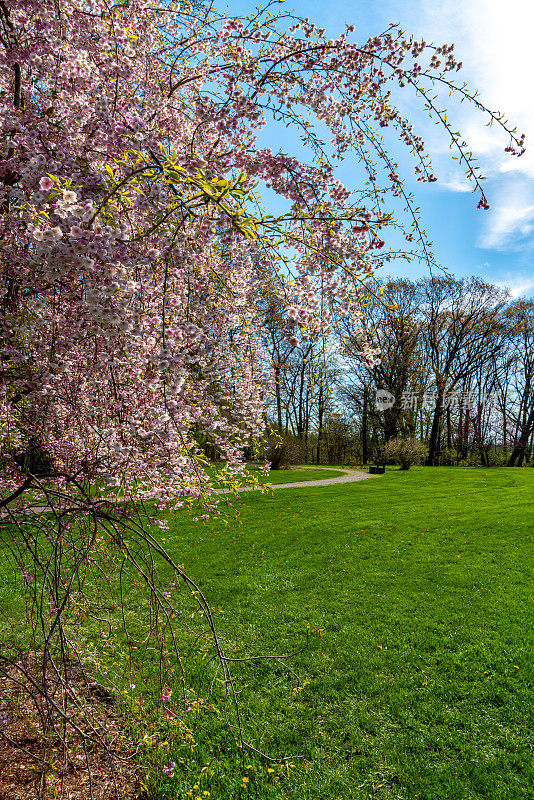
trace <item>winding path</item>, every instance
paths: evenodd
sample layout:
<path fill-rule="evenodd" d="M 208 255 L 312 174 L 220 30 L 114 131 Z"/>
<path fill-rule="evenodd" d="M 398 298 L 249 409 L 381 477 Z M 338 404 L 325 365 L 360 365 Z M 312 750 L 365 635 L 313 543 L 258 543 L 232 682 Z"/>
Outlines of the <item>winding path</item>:
<path fill-rule="evenodd" d="M 325 471 L 338 471 L 343 474 L 338 477 L 325 479 L 305 481 L 298 481 L 293 483 L 273 484 L 269 484 L 270 489 L 302 488 L 307 487 L 325 486 L 333 484 L 357 482 L 369 478 L 379 477 L 363 471 L 357 470 L 341 469 L 330 467 L 324 467 Z M 310 469 L 317 470 L 322 468 L 313 465 L 297 467 L 295 471 Z M 237 489 L 238 492 L 247 491 L 259 491 L 254 487 L 243 487 Z M 231 490 L 222 490 L 218 493 L 226 493 Z"/>
<path fill-rule="evenodd" d="M 268 484 L 268 489 L 283 489 L 325 486 L 333 484 L 348 483 L 356 482 L 370 478 L 379 477 L 359 470 L 342 469 L 328 466 L 323 468 L 312 465 L 295 467 L 294 472 L 310 469 L 316 470 L 335 471 L 342 473 L 339 477 L 318 480 L 300 481 L 290 483 L 276 484 Z M 254 491 L 260 491 L 260 487 L 242 487 L 236 489 L 237 492 Z M 35 512 L 42 512 L 46 510 L 46 506 L 34 506 L 27 510 Z M 226 489 L 220 489 L 215 492 L 219 494 L 233 493 L 234 490 Z M 0 513 L 0 520 L 5 520 L 7 515 Z"/>

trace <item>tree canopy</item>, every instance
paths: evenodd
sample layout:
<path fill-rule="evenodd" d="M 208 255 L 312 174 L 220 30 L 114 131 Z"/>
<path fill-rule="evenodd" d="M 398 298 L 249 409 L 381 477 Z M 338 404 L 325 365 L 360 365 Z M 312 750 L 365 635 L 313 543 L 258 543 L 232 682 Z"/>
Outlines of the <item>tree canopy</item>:
<path fill-rule="evenodd" d="M 47 675 L 58 675 L 74 650 L 83 664 L 94 663 L 78 627 L 65 623 L 72 609 L 116 630 L 110 614 L 129 568 L 147 589 L 151 603 L 120 612 L 125 643 L 134 648 L 129 615 L 135 612 L 135 633 L 146 643 L 156 637 L 166 667 L 160 670 L 162 702 L 167 702 L 172 660 L 181 675 L 179 647 L 173 633 L 178 613 L 172 588 L 160 582 L 155 562 L 160 559 L 195 592 L 209 634 L 215 636 L 212 618 L 202 595 L 165 550 L 152 522 L 158 511 L 198 502 L 199 516 L 219 513 L 217 489 L 250 479 L 241 458 L 245 447 L 264 432 L 265 363 L 259 319 L 270 301 L 283 317 L 283 339 L 291 349 L 328 333 L 339 317 L 370 369 L 379 364 L 379 353 L 365 332 L 363 303 L 371 276 L 387 256 L 387 228 L 396 224 L 387 203 L 398 197 L 407 208 L 406 243 L 429 262 L 431 254 L 406 185 L 382 135 L 388 127 L 411 155 L 418 181 L 436 181 L 422 139 L 394 102 L 398 89 L 411 90 L 442 127 L 473 184 L 479 208 L 489 207 L 474 159 L 435 98 L 436 86 L 472 103 L 505 131 L 507 151 L 521 155 L 524 140 L 455 77 L 460 67 L 451 44 L 429 45 L 395 28 L 357 44 L 353 25 L 334 40 L 310 21 L 285 13 L 276 2 L 241 18 L 226 18 L 209 5 L 165 0 L 0 0 L 0 524 L 11 532 L 7 547 L 27 586 L 32 649 L 43 654 L 38 680 L 20 664 L 18 650 L 3 646 L 0 671 L 19 670 L 54 719 L 67 720 L 67 700 L 55 702 Z M 272 126 L 294 130 L 302 145 L 292 154 L 262 144 Z M 360 165 L 364 178 L 359 186 L 344 186 L 336 167 L 347 158 Z M 216 638 L 216 654 L 230 696 L 234 690 L 225 653 Z M 81 713 L 66 677 L 60 688 Z M 272 192 L 282 202 L 282 211 L 267 207 Z M 217 456 L 219 469 L 209 464 L 208 452 Z"/>
<path fill-rule="evenodd" d="M 201 5 L 140 0 L 112 4 L 99 0 L 68 0 L 46 5 L 26 0 L 0 2 L 1 81 L 2 375 L 0 406 L 3 482 L 16 493 L 32 473 L 20 455 L 34 441 L 47 455 L 47 469 L 74 501 L 86 503 L 95 482 L 141 499 L 155 498 L 164 503 L 203 495 L 212 482 L 199 459 L 199 437 L 209 441 L 228 465 L 228 476 L 242 473 L 241 452 L 249 437 L 262 430 L 262 371 L 256 320 L 257 301 L 267 295 L 278 296 L 286 307 L 285 335 L 292 346 L 327 329 L 337 315 L 347 316 L 371 367 L 378 355 L 363 337 L 359 299 L 367 277 L 380 263 L 384 228 L 393 221 L 383 206 L 389 194 L 408 194 L 379 132 L 390 126 L 413 155 L 415 171 L 423 181 L 435 181 L 422 140 L 394 105 L 392 87 L 412 87 L 449 133 L 479 193 L 479 205 L 488 205 L 472 159 L 427 90 L 435 82 L 454 88 L 453 75 L 459 68 L 452 45 L 430 46 L 393 29 L 358 46 L 353 27 L 334 41 L 309 21 L 282 14 L 275 4 L 243 18 L 228 19 Z M 258 132 L 275 122 L 297 128 L 307 155 L 299 158 L 258 145 Z M 336 176 L 335 161 L 355 157 L 369 174 L 366 186 L 345 187 Z M 282 197 L 288 209 L 276 216 L 263 211 L 259 191 L 264 185 Z M 511 132 L 508 148 L 520 155 L 523 140 Z M 406 234 L 427 248 L 414 216 L 414 229 Z M 455 91 L 481 105 L 461 83 Z M 314 121 L 327 131 L 328 142 L 321 141 Z M 380 186 L 379 169 L 385 165 L 389 178 Z"/>

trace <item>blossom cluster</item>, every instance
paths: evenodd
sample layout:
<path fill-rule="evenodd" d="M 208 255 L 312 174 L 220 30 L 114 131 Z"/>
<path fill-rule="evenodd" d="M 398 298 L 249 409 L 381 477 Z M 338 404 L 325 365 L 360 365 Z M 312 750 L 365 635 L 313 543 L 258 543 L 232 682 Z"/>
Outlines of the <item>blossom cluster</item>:
<path fill-rule="evenodd" d="M 156 500 L 160 507 L 204 498 L 204 513 L 217 513 L 217 500 L 208 498 L 215 486 L 205 454 L 215 455 L 226 465 L 218 480 L 224 485 L 243 475 L 242 449 L 263 431 L 264 368 L 256 321 L 258 301 L 273 292 L 287 304 L 286 336 L 294 346 L 331 329 L 338 316 L 349 317 L 370 367 L 379 363 L 378 354 L 366 341 L 361 306 L 367 277 L 382 264 L 382 230 L 389 222 L 376 181 L 378 167 L 368 155 L 374 147 L 388 174 L 384 191 L 399 195 L 404 188 L 396 168 L 380 148 L 378 130 L 391 126 L 413 155 L 420 179 L 434 181 L 421 138 L 393 104 L 390 86 L 445 80 L 460 67 L 450 45 L 435 49 L 392 30 L 359 45 L 352 40 L 353 28 L 332 41 L 309 21 L 299 20 L 287 31 L 277 31 L 268 13 L 224 21 L 209 12 L 184 14 L 180 2 L 141 0 L 110 6 L 102 0 L 6 0 L 0 6 L 0 270 L 0 438 L 3 485 L 14 490 L 27 472 L 30 448 L 46 454 L 46 472 L 67 486 L 83 482 L 139 500 Z M 312 162 L 257 146 L 258 132 L 270 119 L 299 128 Z M 372 191 L 356 192 L 337 179 L 334 164 L 351 153 L 366 166 Z M 278 193 L 288 209 L 276 218 L 261 211 L 257 185 Z M 329 131 L 331 154 L 304 120 L 310 114 Z M 519 155 L 524 143 L 512 131 L 509 149 Z"/>

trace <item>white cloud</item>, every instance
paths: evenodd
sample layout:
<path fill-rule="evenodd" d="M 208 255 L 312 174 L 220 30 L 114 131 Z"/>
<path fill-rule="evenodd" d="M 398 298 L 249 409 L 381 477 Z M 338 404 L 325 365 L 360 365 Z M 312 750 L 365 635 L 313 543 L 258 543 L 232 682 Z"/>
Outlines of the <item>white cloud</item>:
<path fill-rule="evenodd" d="M 534 26 L 534 6 L 531 0 L 517 0 L 512 8 L 500 0 L 471 0 L 467 4 L 468 29 L 466 39 L 467 51 L 464 59 L 467 75 L 481 92 L 482 99 L 492 108 L 500 109 L 511 122 L 517 126 L 519 133 L 525 132 L 533 147 L 520 158 L 506 158 L 497 142 L 502 142 L 498 125 L 479 130 L 485 146 L 475 143 L 475 149 L 480 148 L 479 152 L 499 154 L 498 167 L 502 172 L 515 171 L 534 177 L 534 106 L 530 101 L 534 71 L 532 59 L 532 30 Z"/>
<path fill-rule="evenodd" d="M 473 192 L 473 186 L 464 178 L 461 176 L 455 175 L 448 178 L 440 178 L 438 188 L 444 188 L 456 192 Z"/>
<path fill-rule="evenodd" d="M 532 294 L 531 290 L 534 288 L 534 278 L 527 278 L 523 276 L 516 276 L 505 280 L 496 282 L 497 286 L 503 289 L 508 289 L 509 292 L 512 299 L 516 299 L 522 297 L 526 297 Z"/>
<path fill-rule="evenodd" d="M 518 250 L 530 247 L 534 237 L 534 104 L 531 100 L 534 81 L 534 60 L 532 56 L 532 32 L 534 28 L 534 0 L 516 0 L 512 6 L 499 0 L 386 0 L 388 11 L 401 22 L 404 29 L 435 43 L 455 43 L 455 54 L 465 67 L 453 77 L 465 81 L 470 89 L 479 90 L 481 103 L 493 110 L 500 110 L 520 134 L 526 133 L 526 153 L 518 159 L 503 151 L 509 139 L 497 121 L 487 127 L 488 118 L 471 104 L 451 107 L 449 117 L 455 128 L 460 130 L 488 181 L 485 188 L 492 209 L 480 218 L 479 247 L 500 250 Z M 437 128 L 417 117 L 416 126 L 424 128 L 423 134 L 432 153 L 439 186 L 455 191 L 465 191 L 473 186 L 464 179 L 451 178 L 449 144 Z M 444 97 L 444 106 L 453 102 Z"/>
<path fill-rule="evenodd" d="M 517 0 L 513 5 L 513 13 L 508 5 L 499 0 L 441 0 L 433 2 L 417 1 L 423 24 L 435 41 L 455 41 L 457 57 L 463 61 L 464 67 L 458 76 L 466 81 L 471 88 L 479 90 L 481 101 L 492 110 L 500 110 L 518 131 L 527 135 L 527 152 L 519 158 L 503 153 L 509 139 L 497 121 L 490 128 L 485 125 L 489 120 L 473 107 L 464 105 L 466 116 L 462 129 L 470 148 L 481 157 L 481 165 L 485 173 L 491 176 L 508 173 L 520 173 L 534 178 L 534 104 L 530 102 L 532 84 L 534 80 L 534 66 L 532 58 L 532 31 L 534 27 L 534 5 L 531 0 Z M 531 139 L 532 148 L 528 148 Z"/>
<path fill-rule="evenodd" d="M 329 6 L 313 0 L 295 0 L 297 11 L 306 15 L 319 6 L 331 25 L 340 29 L 344 21 L 362 22 L 371 29 L 362 32 L 362 37 L 387 27 L 388 22 L 398 22 L 406 33 L 436 44 L 455 43 L 455 55 L 463 64 L 463 69 L 451 76 L 461 86 L 464 81 L 471 90 L 480 90 L 479 99 L 488 108 L 501 111 L 519 133 L 525 133 L 527 152 L 518 159 L 503 151 L 509 143 L 508 136 L 497 122 L 487 128 L 488 117 L 467 101 L 460 105 L 444 91 L 437 102 L 440 108 L 447 108 L 449 121 L 455 130 L 459 130 L 476 157 L 482 172 L 488 179 L 485 189 L 492 209 L 477 220 L 474 237 L 480 226 L 479 243 L 484 247 L 502 250 L 524 248 L 528 236 L 534 237 L 534 105 L 532 98 L 534 71 L 532 36 L 534 29 L 534 0 L 515 0 L 512 4 L 499 0 L 381 0 L 380 4 L 373 0 L 334 0 Z M 472 186 L 463 175 L 464 165 L 459 162 L 457 173 L 451 166 L 451 155 L 457 156 L 440 126 L 436 126 L 421 110 L 421 97 L 410 98 L 410 93 L 399 92 L 395 99 L 404 114 L 413 120 L 416 130 L 426 141 L 439 180 L 437 187 L 453 192 L 467 192 Z M 518 183 L 524 184 L 522 194 L 513 197 Z M 431 96 L 437 87 L 429 86 Z"/>
<path fill-rule="evenodd" d="M 488 249 L 506 250 L 508 249 L 517 250 L 525 247 L 526 239 L 534 229 L 534 201 L 533 192 L 527 187 L 515 184 L 509 187 L 500 197 L 490 211 L 486 212 L 484 225 L 478 241 L 478 246 Z"/>

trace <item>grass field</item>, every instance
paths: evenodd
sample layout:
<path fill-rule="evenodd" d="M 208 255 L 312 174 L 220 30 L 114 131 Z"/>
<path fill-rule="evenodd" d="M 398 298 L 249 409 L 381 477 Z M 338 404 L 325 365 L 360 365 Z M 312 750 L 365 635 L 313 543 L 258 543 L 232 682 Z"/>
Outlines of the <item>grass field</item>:
<path fill-rule="evenodd" d="M 305 469 L 292 468 L 290 469 L 272 470 L 265 476 L 260 476 L 260 483 L 276 485 L 287 483 L 328 479 L 342 476 L 347 473 L 341 470 L 343 469 L 314 468 L 314 464 Z M 258 471 L 253 468 L 252 471 Z"/>
<path fill-rule="evenodd" d="M 218 683 L 208 709 L 186 718 L 196 743 L 180 737 L 148 753 L 155 767 L 149 783 L 154 800 L 240 800 L 244 798 L 309 800 L 530 800 L 534 797 L 533 676 L 534 610 L 532 584 L 534 513 L 534 470 L 421 468 L 407 472 L 391 471 L 378 478 L 357 483 L 240 496 L 240 518 L 225 526 L 219 522 L 194 523 L 183 513 L 172 517 L 165 544 L 201 587 L 215 612 L 219 633 L 229 655 L 286 654 L 299 649 L 310 630 L 309 648 L 287 661 L 290 673 L 275 659 L 234 665 L 245 735 L 254 746 L 273 757 L 292 757 L 284 764 L 269 762 L 248 750 L 241 759 L 220 711 L 222 690 Z M 190 677 L 204 691 L 211 675 L 208 657 Z M 176 762 L 173 779 L 161 770 Z"/>
<path fill-rule="evenodd" d="M 245 729 L 254 745 L 273 756 L 302 755 L 288 766 L 270 765 L 248 752 L 241 764 L 220 717 L 207 713 L 199 717 L 195 733 L 198 744 L 192 753 L 171 749 L 168 759 L 179 764 L 174 780 L 161 783 L 159 798 L 203 797 L 208 790 L 211 798 L 368 798 L 404 800 L 531 800 L 534 794 L 532 654 L 534 616 L 532 598 L 534 470 L 432 468 L 389 473 L 379 479 L 354 484 L 292 490 L 269 496 L 245 496 L 239 522 L 225 528 L 213 523 L 197 527 L 180 517 L 173 520 L 169 540 L 191 574 L 201 583 L 214 608 L 224 609 L 217 622 L 223 639 L 237 654 L 286 653 L 299 648 L 308 625 L 312 631 L 309 649 L 290 660 L 299 680 L 272 661 L 235 666 L 244 692 L 240 695 Z"/>

